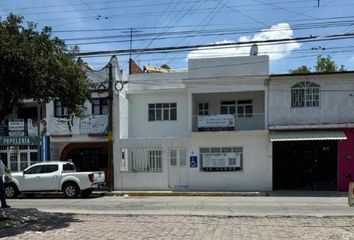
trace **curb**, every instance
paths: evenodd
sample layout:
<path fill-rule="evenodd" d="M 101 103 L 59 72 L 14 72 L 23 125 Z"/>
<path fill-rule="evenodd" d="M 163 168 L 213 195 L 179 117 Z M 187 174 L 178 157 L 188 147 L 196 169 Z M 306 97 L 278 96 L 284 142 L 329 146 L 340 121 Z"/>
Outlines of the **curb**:
<path fill-rule="evenodd" d="M 123 196 L 144 197 L 150 197 L 159 196 L 163 197 L 176 196 L 193 196 L 212 197 L 224 197 L 247 196 L 247 197 L 251 196 L 255 197 L 262 196 L 267 196 L 269 195 L 265 192 L 139 192 L 130 191 L 126 192 L 108 192 L 102 193 L 106 196 Z"/>

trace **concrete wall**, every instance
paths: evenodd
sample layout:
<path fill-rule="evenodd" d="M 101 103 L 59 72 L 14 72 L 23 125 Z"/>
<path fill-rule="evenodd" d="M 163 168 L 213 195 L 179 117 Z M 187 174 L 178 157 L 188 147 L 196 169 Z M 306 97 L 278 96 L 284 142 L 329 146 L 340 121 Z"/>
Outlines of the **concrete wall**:
<path fill-rule="evenodd" d="M 271 78 L 269 85 L 269 105 L 268 120 L 269 126 L 284 125 L 326 124 L 353 123 L 354 121 L 354 97 L 353 93 L 347 90 L 354 90 L 354 74 L 332 74 L 330 75 L 295 76 L 291 77 L 279 77 Z M 309 81 L 320 85 L 320 107 L 291 108 L 291 92 L 290 90 L 293 85 L 302 81 Z"/>
<path fill-rule="evenodd" d="M 190 140 L 190 155 L 198 156 L 198 168 L 189 168 L 189 189 L 204 190 L 213 190 L 258 191 L 268 191 L 272 190 L 272 169 L 271 144 L 269 140 L 267 131 L 250 132 L 246 131 L 245 132 L 231 133 L 226 132 L 220 133 L 193 133 Z M 205 147 L 242 147 L 243 151 L 242 171 L 224 172 L 204 172 L 199 169 L 200 164 L 199 149 Z"/>
<path fill-rule="evenodd" d="M 248 56 L 246 57 L 234 57 L 212 58 L 189 59 L 188 64 L 188 70 L 189 78 L 205 78 L 218 77 L 235 76 L 258 75 L 269 75 L 269 56 Z"/>
<path fill-rule="evenodd" d="M 188 100 L 187 93 L 183 91 L 177 92 L 150 92 L 138 94 L 128 94 L 129 108 L 129 138 L 146 137 L 174 137 L 185 136 L 189 133 L 187 128 Z M 177 121 L 148 121 L 148 103 L 177 103 Z"/>

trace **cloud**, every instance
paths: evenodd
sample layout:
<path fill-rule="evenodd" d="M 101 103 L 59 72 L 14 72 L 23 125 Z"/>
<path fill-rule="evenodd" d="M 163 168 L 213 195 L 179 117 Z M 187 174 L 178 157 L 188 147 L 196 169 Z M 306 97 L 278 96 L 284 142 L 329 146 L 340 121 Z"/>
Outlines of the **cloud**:
<path fill-rule="evenodd" d="M 187 58 L 197 58 L 220 57 L 243 56 L 248 56 L 250 49 L 250 45 L 245 45 L 236 47 L 217 48 L 213 47 L 200 49 L 192 51 L 188 53 Z M 293 38 L 293 31 L 288 23 L 281 23 L 273 25 L 268 29 L 263 29 L 259 32 L 251 36 L 241 36 L 237 42 L 245 42 L 250 41 L 265 40 L 287 38 Z M 280 44 L 266 45 L 258 44 L 258 49 L 259 55 L 269 55 L 271 60 L 276 60 L 281 59 L 290 54 L 294 50 L 300 48 L 301 44 L 295 41 L 292 41 L 286 44 Z M 225 43 L 233 43 L 237 41 L 229 40 L 222 40 L 224 41 L 216 42 L 216 44 Z"/>

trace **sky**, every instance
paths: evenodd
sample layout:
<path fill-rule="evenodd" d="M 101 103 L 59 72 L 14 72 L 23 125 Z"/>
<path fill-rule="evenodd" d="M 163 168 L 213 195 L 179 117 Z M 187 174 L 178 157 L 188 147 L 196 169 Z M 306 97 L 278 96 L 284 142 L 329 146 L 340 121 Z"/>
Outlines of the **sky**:
<path fill-rule="evenodd" d="M 4 20 L 10 12 L 21 15 L 28 21 L 37 23 L 39 31 L 43 26 L 51 26 L 53 30 L 53 35 L 62 39 L 70 46 L 78 45 L 82 52 L 130 49 L 130 39 L 132 39 L 132 48 L 137 49 L 222 43 L 232 43 L 259 40 L 263 40 L 354 33 L 354 0 L 294 0 L 152 0 L 59 0 L 55 1 L 47 0 L 0 0 L 0 15 Z M 344 65 L 346 70 L 354 70 L 354 41 L 352 37 L 347 39 L 306 42 L 291 41 L 287 44 L 258 45 L 259 55 L 270 55 L 270 72 L 274 74 L 279 73 L 286 73 L 291 69 L 304 65 L 313 68 L 318 55 L 330 56 L 339 65 Z M 198 49 L 191 51 L 183 51 L 171 53 L 139 54 L 133 54 L 132 58 L 141 66 L 148 65 L 160 66 L 166 64 L 175 69 L 187 68 L 188 58 L 242 56 L 249 55 L 250 46 L 237 47 Z M 109 56 L 84 58 L 94 69 L 100 69 L 108 62 Z M 126 71 L 129 55 L 117 55 L 120 67 Z"/>

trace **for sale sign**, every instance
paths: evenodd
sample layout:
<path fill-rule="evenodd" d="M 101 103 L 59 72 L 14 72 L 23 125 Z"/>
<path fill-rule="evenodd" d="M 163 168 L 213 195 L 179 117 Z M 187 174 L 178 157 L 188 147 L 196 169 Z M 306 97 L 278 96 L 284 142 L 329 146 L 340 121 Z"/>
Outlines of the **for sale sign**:
<path fill-rule="evenodd" d="M 227 153 L 204 153 L 203 156 L 203 168 L 237 168 L 241 167 L 241 154 L 239 153 L 233 152 L 229 152 Z"/>

